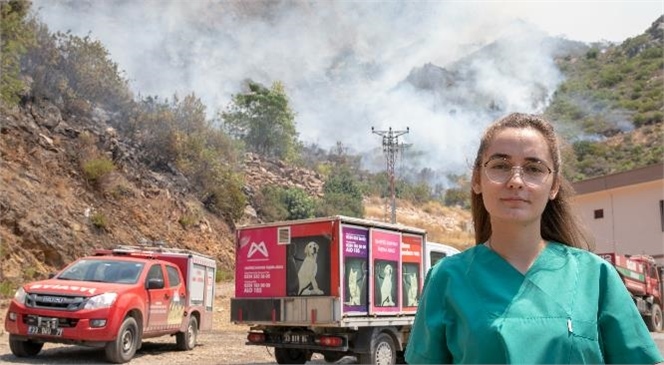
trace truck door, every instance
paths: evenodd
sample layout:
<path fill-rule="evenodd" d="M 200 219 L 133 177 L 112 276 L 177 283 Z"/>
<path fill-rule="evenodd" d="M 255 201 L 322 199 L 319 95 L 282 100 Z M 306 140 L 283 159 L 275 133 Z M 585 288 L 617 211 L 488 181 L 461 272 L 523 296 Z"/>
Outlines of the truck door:
<path fill-rule="evenodd" d="M 162 285 L 161 288 L 156 288 L 148 289 L 149 305 L 147 319 L 147 331 L 158 331 L 167 329 L 167 313 L 170 302 L 170 289 L 166 286 L 166 282 L 162 266 L 161 264 L 157 263 L 151 266 L 148 272 L 146 280 L 149 282 L 151 279 L 156 280 L 161 280 Z"/>
<path fill-rule="evenodd" d="M 168 289 L 167 291 L 170 298 L 170 302 L 168 306 L 168 310 L 166 324 L 169 329 L 178 328 L 181 326 L 184 316 L 186 301 L 186 294 L 185 285 L 181 278 L 180 270 L 176 266 L 170 265 L 166 265 L 166 269 L 168 281 Z"/>

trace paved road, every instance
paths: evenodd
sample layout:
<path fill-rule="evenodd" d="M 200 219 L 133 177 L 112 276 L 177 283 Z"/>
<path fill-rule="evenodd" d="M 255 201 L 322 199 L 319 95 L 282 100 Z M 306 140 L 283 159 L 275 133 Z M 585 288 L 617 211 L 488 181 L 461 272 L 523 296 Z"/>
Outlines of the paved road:
<path fill-rule="evenodd" d="M 651 333 L 661 353 L 664 354 L 664 332 L 660 333 Z"/>

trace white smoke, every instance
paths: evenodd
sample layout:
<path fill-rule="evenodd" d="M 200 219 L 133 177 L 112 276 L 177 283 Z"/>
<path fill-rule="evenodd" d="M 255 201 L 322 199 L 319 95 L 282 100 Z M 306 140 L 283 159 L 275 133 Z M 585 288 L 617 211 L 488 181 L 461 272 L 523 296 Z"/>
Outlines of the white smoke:
<path fill-rule="evenodd" d="M 210 117 L 227 106 L 233 94 L 240 92 L 244 80 L 251 79 L 267 86 L 278 80 L 283 82 L 292 103 L 301 140 L 328 148 L 340 141 L 353 152 L 360 153 L 380 148 L 381 139 L 371 133 L 371 127 L 400 130 L 409 127 L 411 132 L 402 139 L 423 153 L 421 165 L 437 171 L 461 173 L 466 171 L 482 130 L 496 115 L 454 104 L 461 99 L 471 100 L 479 94 L 494 99 L 506 111 L 539 112 L 545 105 L 534 100 L 546 100 L 562 80 L 552 60 L 551 50 L 538 45 L 544 35 L 521 21 L 513 28 L 512 18 L 495 16 L 499 3 L 456 2 L 294 1 L 202 1 L 147 0 L 135 1 L 35 0 L 39 15 L 52 31 L 71 31 L 79 36 L 89 34 L 102 42 L 128 78 L 134 91 L 143 95 L 158 95 L 165 98 L 195 92 L 207 106 Z M 499 59 L 477 59 L 467 67 L 475 76 L 471 82 L 454 86 L 455 98 L 419 91 L 403 81 L 413 69 L 428 63 L 445 67 L 498 38 L 507 36 L 512 50 L 500 53 L 511 56 Z"/>

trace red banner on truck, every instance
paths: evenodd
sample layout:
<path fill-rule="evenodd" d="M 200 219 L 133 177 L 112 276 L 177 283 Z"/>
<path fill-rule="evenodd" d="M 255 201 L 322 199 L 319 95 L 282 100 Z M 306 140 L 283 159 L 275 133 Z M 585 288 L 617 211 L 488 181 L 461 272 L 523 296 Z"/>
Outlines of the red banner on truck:
<path fill-rule="evenodd" d="M 286 295 L 286 249 L 287 245 L 279 244 L 277 226 L 239 231 L 237 253 L 235 289 L 236 297 L 277 297 Z"/>

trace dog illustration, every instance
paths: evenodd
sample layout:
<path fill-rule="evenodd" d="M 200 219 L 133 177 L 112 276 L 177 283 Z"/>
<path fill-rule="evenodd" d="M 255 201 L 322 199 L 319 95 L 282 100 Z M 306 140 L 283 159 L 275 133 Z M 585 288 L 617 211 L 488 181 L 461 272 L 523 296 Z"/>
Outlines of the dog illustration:
<path fill-rule="evenodd" d="M 394 306 L 395 304 L 392 295 L 393 281 L 392 283 L 393 268 L 390 264 L 386 264 L 383 269 L 382 283 L 380 289 L 381 299 L 380 306 Z"/>
<path fill-rule="evenodd" d="M 362 278 L 358 279 L 359 270 L 355 269 L 356 268 L 351 267 L 349 271 L 348 284 L 348 288 L 349 300 L 345 303 L 348 305 L 361 305 L 360 301 L 361 289 L 359 282 Z"/>
<path fill-rule="evenodd" d="M 324 294 L 322 290 L 320 290 L 317 282 L 316 277 L 318 266 L 317 260 L 319 247 L 318 243 L 312 241 L 307 243 L 304 250 L 305 257 L 298 271 L 298 276 L 299 286 L 298 295 L 320 295 Z"/>
<path fill-rule="evenodd" d="M 417 296 L 418 286 L 417 273 L 404 273 L 404 283 L 408 288 L 406 294 L 406 300 L 407 306 L 418 306 L 418 301 Z"/>

